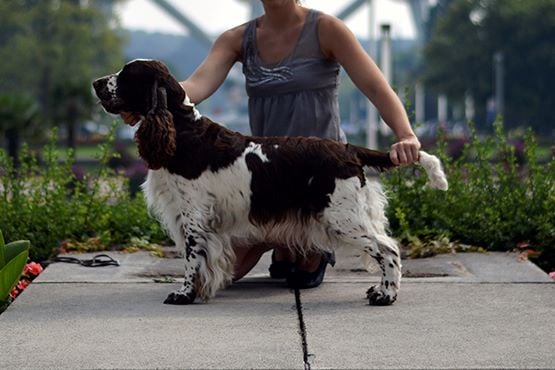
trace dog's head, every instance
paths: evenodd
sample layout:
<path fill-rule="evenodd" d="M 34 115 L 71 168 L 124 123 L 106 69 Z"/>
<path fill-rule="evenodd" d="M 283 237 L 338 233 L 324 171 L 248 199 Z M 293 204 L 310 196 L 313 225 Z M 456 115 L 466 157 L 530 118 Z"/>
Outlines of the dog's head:
<path fill-rule="evenodd" d="M 110 113 L 117 114 L 124 112 L 135 112 L 145 116 L 151 111 L 161 108 L 167 108 L 171 109 L 181 105 L 185 98 L 185 93 L 177 81 L 163 63 L 155 60 L 135 60 L 126 64 L 121 71 L 95 80 L 93 84 L 96 94 L 105 110 Z"/>
<path fill-rule="evenodd" d="M 182 105 L 186 95 L 178 82 L 171 74 L 166 66 L 162 62 L 151 60 L 135 60 L 126 64 L 120 72 L 97 79 L 93 83 L 96 94 L 105 110 L 110 113 L 117 114 L 124 112 L 132 112 L 140 114 L 143 118 L 135 136 L 138 145 L 139 153 L 151 169 L 157 169 L 164 166 L 175 153 L 176 147 L 175 139 L 176 135 L 172 112 L 176 113 L 177 109 L 193 109 Z"/>

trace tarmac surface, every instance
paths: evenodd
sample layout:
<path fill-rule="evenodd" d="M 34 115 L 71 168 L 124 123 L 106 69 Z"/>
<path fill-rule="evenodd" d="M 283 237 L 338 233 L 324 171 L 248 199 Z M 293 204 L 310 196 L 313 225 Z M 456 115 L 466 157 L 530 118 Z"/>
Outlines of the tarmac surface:
<path fill-rule="evenodd" d="M 122 369 L 185 368 L 233 369 L 246 368 L 304 369 L 303 354 L 294 294 L 280 281 L 268 279 L 269 253 L 245 279 L 221 291 L 209 302 L 183 306 L 162 305 L 168 293 L 179 286 L 183 269 L 181 258 L 162 259 L 140 252 L 132 254 L 109 253 L 122 265 L 93 268 L 61 263 L 51 264 L 0 317 L 0 369 L 44 368 L 61 369 L 114 368 Z M 502 253 L 444 255 L 418 260 L 403 260 L 404 277 L 399 297 L 395 305 L 384 307 L 369 306 L 365 298 L 365 289 L 379 281 L 378 276 L 369 276 L 355 256 L 338 250 L 336 268 L 328 268 L 325 281 L 319 288 L 300 291 L 310 366 L 314 368 L 352 369 L 381 368 L 395 369 L 480 368 L 555 368 L 555 283 L 544 273 L 529 261 L 518 261 L 515 255 Z M 93 254 L 76 256 L 85 259 Z"/>

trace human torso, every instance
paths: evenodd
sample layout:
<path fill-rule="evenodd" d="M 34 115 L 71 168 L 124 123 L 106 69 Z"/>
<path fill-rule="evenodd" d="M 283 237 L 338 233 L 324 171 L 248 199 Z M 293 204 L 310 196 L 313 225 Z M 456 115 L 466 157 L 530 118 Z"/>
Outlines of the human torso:
<path fill-rule="evenodd" d="M 256 51 L 261 61 L 267 65 L 273 65 L 278 64 L 293 53 L 298 42 L 310 13 L 310 9 L 303 9 L 302 17 L 293 22 L 291 26 L 283 27 L 277 27 L 263 26 L 262 17 L 256 20 Z"/>
<path fill-rule="evenodd" d="M 321 13 L 314 10 L 307 10 L 305 21 L 280 34 L 273 34 L 262 28 L 257 28 L 257 19 L 247 23 L 243 34 L 242 55 L 243 69 L 246 79 L 246 89 L 249 96 L 249 116 L 252 134 L 259 136 L 316 136 L 339 140 L 341 136 L 339 125 L 339 111 L 337 99 L 337 91 L 339 66 L 337 62 L 326 57 L 321 50 L 318 35 L 318 20 Z"/>

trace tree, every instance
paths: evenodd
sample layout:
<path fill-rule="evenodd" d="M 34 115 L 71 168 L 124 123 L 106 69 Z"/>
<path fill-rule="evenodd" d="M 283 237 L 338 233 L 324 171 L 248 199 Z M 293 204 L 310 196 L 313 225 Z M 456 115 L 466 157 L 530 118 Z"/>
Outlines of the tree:
<path fill-rule="evenodd" d="M 425 48 L 426 70 L 425 79 L 428 84 L 438 90 L 447 93 L 450 99 L 461 102 L 469 92 L 474 98 L 477 105 L 477 123 L 484 128 L 486 112 L 486 101 L 494 95 L 493 58 L 495 53 L 502 52 L 504 56 L 505 108 L 504 115 L 506 126 L 513 127 L 526 124 L 534 127 L 537 131 L 546 133 L 550 132 L 553 121 L 551 110 L 555 103 L 555 94 L 551 91 L 555 80 L 555 44 L 551 41 L 555 31 L 555 2 L 550 0 L 456 0 L 451 2 L 444 15 L 438 19 L 432 33 L 431 39 Z"/>
<path fill-rule="evenodd" d="M 18 168 L 18 159 L 17 155 L 20 147 L 20 134 L 21 130 L 29 129 L 37 120 L 38 107 L 35 100 L 29 96 L 21 95 L 13 95 L 5 94 L 0 96 L 0 126 L 6 138 L 8 153 L 14 160 L 14 166 Z"/>
<path fill-rule="evenodd" d="M 4 61 L 0 73 L 0 94 L 19 95 L 29 96 L 35 99 L 38 105 L 43 124 L 58 125 L 66 125 L 68 133 L 69 145 L 74 146 L 74 133 L 77 123 L 89 117 L 94 103 L 91 94 L 90 82 L 96 77 L 114 69 L 122 64 L 122 38 L 118 30 L 117 21 L 112 12 L 106 10 L 106 1 L 85 2 L 72 0 L 22 0 L 0 2 L 0 60 Z M 16 130 L 23 128 L 18 126 Z"/>

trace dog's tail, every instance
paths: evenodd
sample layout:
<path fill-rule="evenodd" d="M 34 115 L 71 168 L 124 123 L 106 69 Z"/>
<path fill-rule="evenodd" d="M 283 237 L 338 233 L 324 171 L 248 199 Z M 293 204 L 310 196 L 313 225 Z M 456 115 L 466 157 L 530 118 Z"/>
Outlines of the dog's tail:
<path fill-rule="evenodd" d="M 419 151 L 419 158 L 417 162 L 424 168 L 428 178 L 428 186 L 435 189 L 444 190 L 444 191 L 448 189 L 448 183 L 440 161 L 437 157 L 429 154 L 423 151 Z M 357 156 L 365 166 L 372 167 L 383 170 L 395 167 L 395 164 L 391 161 L 389 153 L 367 149 L 362 147 L 354 146 Z"/>
<path fill-rule="evenodd" d="M 381 170 L 385 170 L 396 167 L 394 163 L 391 160 L 389 153 L 380 151 L 373 150 L 358 146 L 346 144 L 355 150 L 357 156 L 364 166 L 372 167 Z"/>
<path fill-rule="evenodd" d="M 428 179 L 427 185 L 432 188 L 441 190 L 445 191 L 448 190 L 448 184 L 446 176 L 442 168 L 441 161 L 435 156 L 429 154 L 423 151 L 419 151 L 419 158 L 418 162 L 424 169 L 427 175 Z"/>

